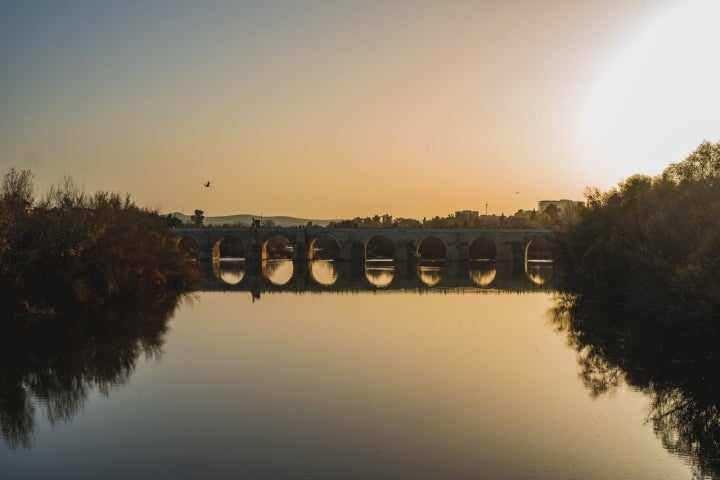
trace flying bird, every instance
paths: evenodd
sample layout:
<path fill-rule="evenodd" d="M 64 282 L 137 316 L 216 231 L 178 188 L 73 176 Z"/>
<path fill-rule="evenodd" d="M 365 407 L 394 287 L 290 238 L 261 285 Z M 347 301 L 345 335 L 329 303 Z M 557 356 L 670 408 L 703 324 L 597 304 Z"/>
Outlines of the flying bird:
<path fill-rule="evenodd" d="M 205 183 L 204 186 L 208 188 L 210 187 L 210 181 L 209 181 Z"/>

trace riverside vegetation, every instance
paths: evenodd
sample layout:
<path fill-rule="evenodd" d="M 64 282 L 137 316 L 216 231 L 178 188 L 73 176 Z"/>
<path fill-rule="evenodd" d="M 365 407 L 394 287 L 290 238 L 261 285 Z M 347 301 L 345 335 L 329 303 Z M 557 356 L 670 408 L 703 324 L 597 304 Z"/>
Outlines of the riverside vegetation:
<path fill-rule="evenodd" d="M 57 313 L 96 307 L 129 300 L 156 302 L 191 288 L 199 283 L 200 274 L 195 265 L 188 261 L 169 234 L 166 219 L 154 211 L 136 206 L 130 197 L 108 192 L 86 193 L 67 177 L 52 187 L 39 201 L 35 201 L 34 177 L 31 171 L 12 168 L 4 177 L 0 186 L 0 303 L 3 317 L 23 315 L 34 316 L 51 316 Z"/>
<path fill-rule="evenodd" d="M 576 350 L 582 380 L 593 397 L 608 392 L 625 383 L 650 395 L 651 404 L 647 419 L 667 450 L 688 459 L 695 478 L 720 478 L 720 388 L 718 383 L 720 367 L 720 167 L 720 143 L 704 142 L 682 162 L 671 165 L 657 177 L 632 176 L 608 192 L 587 191 L 587 206 L 578 219 L 557 234 L 556 287 L 560 290 L 552 317 L 554 328 L 567 336 L 569 344 Z"/>
<path fill-rule="evenodd" d="M 670 165 L 657 177 L 638 175 L 630 177 L 608 192 L 591 189 L 586 192 L 586 208 L 576 220 L 558 232 L 557 257 L 564 290 L 631 306 L 635 304 L 646 311 L 663 315 L 665 320 L 672 322 L 672 310 L 666 310 L 668 300 L 686 312 L 690 309 L 701 318 L 716 314 L 720 301 L 720 167 L 720 143 L 704 142 L 682 162 Z M 714 322 L 701 321 L 703 326 L 712 329 L 718 328 Z"/>

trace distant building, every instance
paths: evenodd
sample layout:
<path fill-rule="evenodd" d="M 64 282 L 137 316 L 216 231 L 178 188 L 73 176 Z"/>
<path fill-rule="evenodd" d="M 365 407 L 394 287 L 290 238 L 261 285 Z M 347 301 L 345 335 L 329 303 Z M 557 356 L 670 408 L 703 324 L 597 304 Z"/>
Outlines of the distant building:
<path fill-rule="evenodd" d="M 538 202 L 538 210 L 540 214 L 544 213 L 547 208 L 552 205 L 558 208 L 560 215 L 574 215 L 578 209 L 584 206 L 584 202 L 565 199 L 559 200 L 542 200 Z"/>
<path fill-rule="evenodd" d="M 519 209 L 513 216 L 513 217 L 518 218 L 522 218 L 528 220 L 532 220 L 536 214 L 537 213 L 533 210 L 527 210 Z"/>
<path fill-rule="evenodd" d="M 455 214 L 455 218 L 462 219 L 471 220 L 475 220 L 479 218 L 479 211 L 467 210 L 464 210 L 460 211 L 456 211 Z"/>

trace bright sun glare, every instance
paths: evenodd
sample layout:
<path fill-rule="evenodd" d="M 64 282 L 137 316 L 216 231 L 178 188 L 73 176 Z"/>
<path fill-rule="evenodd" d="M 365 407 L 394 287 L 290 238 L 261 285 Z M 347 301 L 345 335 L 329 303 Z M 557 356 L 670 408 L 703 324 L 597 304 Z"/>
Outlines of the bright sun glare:
<path fill-rule="evenodd" d="M 583 143 L 593 151 L 593 166 L 588 166 L 612 184 L 633 173 L 658 174 L 670 163 L 682 160 L 703 140 L 718 141 L 720 133 L 720 64 L 717 60 L 717 49 L 720 45 L 720 31 L 717 27 L 717 20 L 720 16 L 720 3 L 713 0 L 696 0 L 673 5 L 660 11 L 631 35 L 611 57 L 592 86 L 581 123 Z"/>

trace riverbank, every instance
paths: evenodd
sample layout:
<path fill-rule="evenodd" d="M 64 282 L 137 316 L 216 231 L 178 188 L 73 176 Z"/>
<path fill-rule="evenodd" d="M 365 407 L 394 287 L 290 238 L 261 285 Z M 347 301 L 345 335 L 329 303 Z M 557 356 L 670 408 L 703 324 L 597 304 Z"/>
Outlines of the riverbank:
<path fill-rule="evenodd" d="M 117 302 L 162 300 L 167 296 L 192 289 L 200 282 L 201 276 L 195 265 L 186 258 L 169 232 L 165 218 L 153 210 L 136 206 L 129 196 L 103 192 L 87 195 L 66 178 L 61 186 L 53 187 L 39 203 L 34 201 L 31 172 L 12 169 L 4 178 L 0 194 L 0 296 L 3 316 L 52 316 L 60 312 L 96 308 Z"/>

